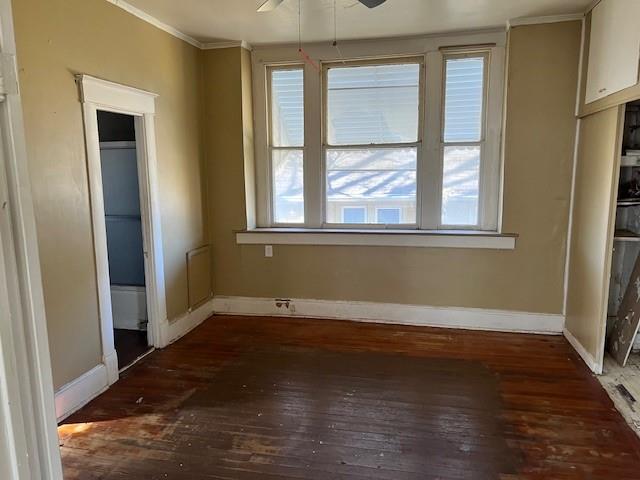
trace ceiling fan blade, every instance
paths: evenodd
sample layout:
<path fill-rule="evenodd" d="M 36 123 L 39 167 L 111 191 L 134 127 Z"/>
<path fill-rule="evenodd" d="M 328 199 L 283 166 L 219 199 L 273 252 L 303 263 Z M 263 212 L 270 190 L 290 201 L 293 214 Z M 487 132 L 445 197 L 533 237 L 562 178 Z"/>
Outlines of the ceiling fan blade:
<path fill-rule="evenodd" d="M 285 0 L 263 0 L 262 2 L 257 9 L 258 12 L 265 12 L 274 10 L 277 7 Z"/>
<path fill-rule="evenodd" d="M 360 2 L 361 3 L 369 8 L 374 8 L 382 4 L 387 0 L 359 0 Z"/>

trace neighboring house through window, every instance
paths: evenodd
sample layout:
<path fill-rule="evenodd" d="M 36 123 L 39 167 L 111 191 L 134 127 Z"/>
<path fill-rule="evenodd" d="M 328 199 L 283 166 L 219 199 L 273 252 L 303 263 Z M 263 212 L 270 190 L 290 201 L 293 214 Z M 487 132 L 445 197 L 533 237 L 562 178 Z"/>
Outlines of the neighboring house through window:
<path fill-rule="evenodd" d="M 341 222 L 345 224 L 362 224 L 367 222 L 367 211 L 366 207 L 342 207 Z"/>
<path fill-rule="evenodd" d="M 385 224 L 389 225 L 402 223 L 401 210 L 400 208 L 376 208 L 376 223 L 381 224 Z"/>

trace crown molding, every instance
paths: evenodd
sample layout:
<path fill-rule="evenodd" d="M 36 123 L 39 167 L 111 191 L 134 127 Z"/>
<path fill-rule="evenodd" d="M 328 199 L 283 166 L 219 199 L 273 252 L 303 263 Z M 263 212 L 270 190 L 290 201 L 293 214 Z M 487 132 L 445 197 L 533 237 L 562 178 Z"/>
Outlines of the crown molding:
<path fill-rule="evenodd" d="M 534 25 L 572 21 L 583 20 L 585 13 L 577 13 L 575 14 L 569 14 L 548 16 L 528 17 L 523 17 L 507 20 L 507 29 L 518 26 L 530 25 Z"/>
<path fill-rule="evenodd" d="M 203 49 L 203 44 L 199 41 L 143 11 L 123 0 L 105 0 L 108 2 L 120 8 L 142 20 L 164 31 L 169 34 L 186 42 L 200 49 Z"/>
<path fill-rule="evenodd" d="M 218 49 L 238 47 L 244 48 L 248 50 L 252 50 L 251 45 L 245 41 L 227 41 L 203 43 L 173 27 L 161 21 L 155 17 L 141 10 L 124 0 L 105 0 L 110 3 L 120 8 L 142 20 L 202 50 Z"/>
<path fill-rule="evenodd" d="M 593 0 L 586 10 L 586 13 L 588 13 L 592 11 L 602 0 Z"/>
<path fill-rule="evenodd" d="M 239 47 L 244 48 L 248 50 L 252 50 L 252 46 L 246 41 L 242 40 L 243 41 L 226 41 L 205 43 L 200 47 L 204 50 L 220 49 L 229 48 Z"/>
<path fill-rule="evenodd" d="M 237 47 L 241 47 L 252 51 L 252 47 L 247 41 L 225 41 L 204 43 L 159 20 L 155 17 L 141 10 L 124 0 L 105 0 L 109 3 L 120 8 L 142 20 L 202 50 L 220 49 Z M 569 14 L 549 16 L 529 17 L 522 17 L 509 20 L 506 23 L 507 30 L 513 27 L 527 25 L 531 25 L 580 20 L 584 18 L 584 13 Z M 593 4 L 589 8 L 587 12 L 591 10 L 600 0 L 594 0 Z"/>

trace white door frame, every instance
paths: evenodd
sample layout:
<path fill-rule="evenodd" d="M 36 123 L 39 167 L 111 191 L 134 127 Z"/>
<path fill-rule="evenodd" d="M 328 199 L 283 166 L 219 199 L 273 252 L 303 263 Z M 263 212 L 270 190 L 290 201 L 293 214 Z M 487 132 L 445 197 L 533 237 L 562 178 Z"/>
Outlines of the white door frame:
<path fill-rule="evenodd" d="M 0 450 L 0 477 L 11 479 L 32 479 L 55 480 L 62 479 L 62 470 L 59 451 L 48 339 L 35 219 L 27 161 L 20 93 L 19 93 L 11 0 L 0 0 L 0 250 Z"/>
<path fill-rule="evenodd" d="M 98 110 L 120 113 L 134 116 L 135 124 L 144 255 L 148 318 L 150 342 L 154 347 L 161 348 L 168 344 L 168 326 L 166 308 L 162 237 L 157 178 L 156 144 L 154 122 L 156 94 L 85 75 L 78 75 L 76 79 L 80 89 L 80 100 L 82 104 L 84 121 L 92 220 L 103 356 L 103 362 L 106 367 L 109 386 L 118 380 L 118 365 L 114 342 L 113 324 L 102 177 L 97 116 Z"/>

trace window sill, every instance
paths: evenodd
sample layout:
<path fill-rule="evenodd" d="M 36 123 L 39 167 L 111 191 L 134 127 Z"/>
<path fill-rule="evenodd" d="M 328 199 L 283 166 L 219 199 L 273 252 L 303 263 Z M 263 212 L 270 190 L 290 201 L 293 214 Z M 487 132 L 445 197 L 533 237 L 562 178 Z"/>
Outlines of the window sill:
<path fill-rule="evenodd" d="M 512 250 L 515 249 L 517 234 L 505 234 L 494 232 L 454 230 L 383 230 L 363 229 L 359 230 L 287 228 L 257 228 L 236 233 L 236 244 L 251 245 L 323 245 L 346 246 L 386 246 L 409 247 L 456 248 Z"/>

